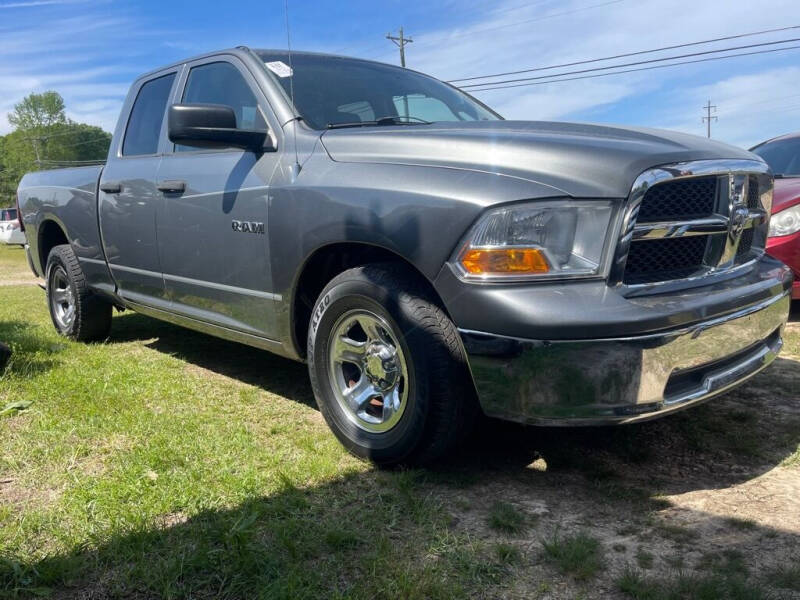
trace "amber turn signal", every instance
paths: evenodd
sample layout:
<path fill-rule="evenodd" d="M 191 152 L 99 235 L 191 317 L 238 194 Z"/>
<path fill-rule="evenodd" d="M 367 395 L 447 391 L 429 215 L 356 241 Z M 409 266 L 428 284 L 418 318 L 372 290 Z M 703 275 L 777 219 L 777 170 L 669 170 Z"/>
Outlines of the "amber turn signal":
<path fill-rule="evenodd" d="M 461 263 L 467 273 L 474 275 L 519 275 L 547 273 L 550 269 L 547 261 L 541 250 L 537 248 L 504 248 L 482 249 L 468 249 L 462 256 Z"/>

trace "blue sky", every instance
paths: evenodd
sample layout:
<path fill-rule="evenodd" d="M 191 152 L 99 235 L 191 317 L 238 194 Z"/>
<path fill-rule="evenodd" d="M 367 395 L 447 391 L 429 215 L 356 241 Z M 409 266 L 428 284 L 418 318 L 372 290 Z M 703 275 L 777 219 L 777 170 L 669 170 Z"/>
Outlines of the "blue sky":
<path fill-rule="evenodd" d="M 397 63 L 397 50 L 383 35 L 401 25 L 414 40 L 407 52 L 408 66 L 448 79 L 536 67 L 773 28 L 800 25 L 800 3 L 795 0 L 528 0 L 430 0 L 423 2 L 372 0 L 302 2 L 289 0 L 293 48 L 341 53 Z M 0 134 L 10 130 L 4 115 L 28 92 L 55 89 L 64 95 L 70 117 L 112 130 L 128 85 L 137 74 L 169 62 L 214 49 L 244 44 L 254 47 L 286 47 L 283 0 L 121 2 L 110 0 L 0 0 Z M 476 93 L 507 118 L 585 121 L 669 128 L 704 135 L 700 108 L 709 97 L 718 108 L 713 137 L 746 147 L 763 139 L 800 128 L 800 49 L 783 52 L 592 79 Z M 719 43 L 709 49 L 800 37 L 799 30 Z"/>

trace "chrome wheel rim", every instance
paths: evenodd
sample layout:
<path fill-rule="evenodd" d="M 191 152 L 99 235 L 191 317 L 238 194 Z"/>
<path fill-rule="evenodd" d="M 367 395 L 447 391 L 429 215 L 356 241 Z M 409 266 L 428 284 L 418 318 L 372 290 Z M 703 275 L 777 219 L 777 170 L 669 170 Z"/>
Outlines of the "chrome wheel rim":
<path fill-rule="evenodd" d="M 63 267 L 59 266 L 54 266 L 50 281 L 50 299 L 53 315 L 58 325 L 61 330 L 69 330 L 73 323 L 75 318 L 75 300 L 73 291 Z"/>
<path fill-rule="evenodd" d="M 335 323 L 328 343 L 330 384 L 342 411 L 353 424 L 366 431 L 381 433 L 390 430 L 399 422 L 407 406 L 409 382 L 407 364 L 397 336 L 384 318 L 367 310 L 358 309 L 346 312 Z"/>

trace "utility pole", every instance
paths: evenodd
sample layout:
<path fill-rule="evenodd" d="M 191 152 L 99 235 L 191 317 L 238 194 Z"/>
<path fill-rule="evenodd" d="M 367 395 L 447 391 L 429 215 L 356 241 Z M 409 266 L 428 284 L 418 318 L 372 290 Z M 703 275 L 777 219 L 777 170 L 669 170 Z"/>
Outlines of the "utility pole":
<path fill-rule="evenodd" d="M 701 122 L 707 122 L 707 137 L 711 138 L 711 120 L 718 121 L 718 116 L 712 116 L 712 108 L 715 113 L 716 111 L 716 105 L 711 105 L 709 98 L 707 105 L 703 106 L 706 111 L 706 116 L 702 117 Z"/>
<path fill-rule="evenodd" d="M 36 164 L 39 165 L 41 164 L 41 160 L 39 151 L 39 147 L 38 143 L 40 140 L 40 138 L 30 138 L 36 157 Z"/>
<path fill-rule="evenodd" d="M 405 39 L 403 29 L 402 25 L 399 29 L 399 37 L 394 36 L 387 32 L 386 39 L 391 41 L 398 46 L 400 52 L 400 56 L 401 66 L 405 68 L 406 65 L 405 60 L 405 45 L 414 41 L 410 37 Z"/>

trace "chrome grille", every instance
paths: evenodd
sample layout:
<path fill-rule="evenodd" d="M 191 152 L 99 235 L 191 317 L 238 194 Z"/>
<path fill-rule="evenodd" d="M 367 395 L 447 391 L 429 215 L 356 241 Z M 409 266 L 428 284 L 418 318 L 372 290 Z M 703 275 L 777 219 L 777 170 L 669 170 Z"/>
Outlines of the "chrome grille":
<path fill-rule="evenodd" d="M 657 284 L 689 277 L 695 280 L 742 265 L 761 255 L 765 241 L 768 215 L 765 206 L 772 191 L 772 180 L 762 162 L 743 160 L 718 161 L 698 161 L 660 167 L 643 173 L 634 184 L 628 203 L 610 277 L 611 283 L 622 283 L 628 286 Z"/>
<path fill-rule="evenodd" d="M 688 277 L 694 274 L 701 268 L 708 241 L 708 236 L 694 236 L 692 237 L 668 238 L 648 243 L 633 244 L 629 252 L 625 271 L 624 284 L 638 284 L 677 278 Z"/>
<path fill-rule="evenodd" d="M 757 176 L 750 175 L 748 179 L 747 206 L 750 209 L 757 209 L 761 207 L 760 202 L 759 182 Z"/>
<path fill-rule="evenodd" d="M 755 229 L 751 228 L 743 231 L 737 248 L 736 255 L 737 259 L 740 259 L 749 255 L 753 245 Z"/>
<path fill-rule="evenodd" d="M 718 179 L 715 175 L 682 180 L 676 180 L 654 187 L 647 192 L 642 202 L 638 217 L 638 222 L 651 222 L 669 219 L 682 218 L 691 218 L 708 216 L 714 213 L 716 206 L 716 194 Z"/>

